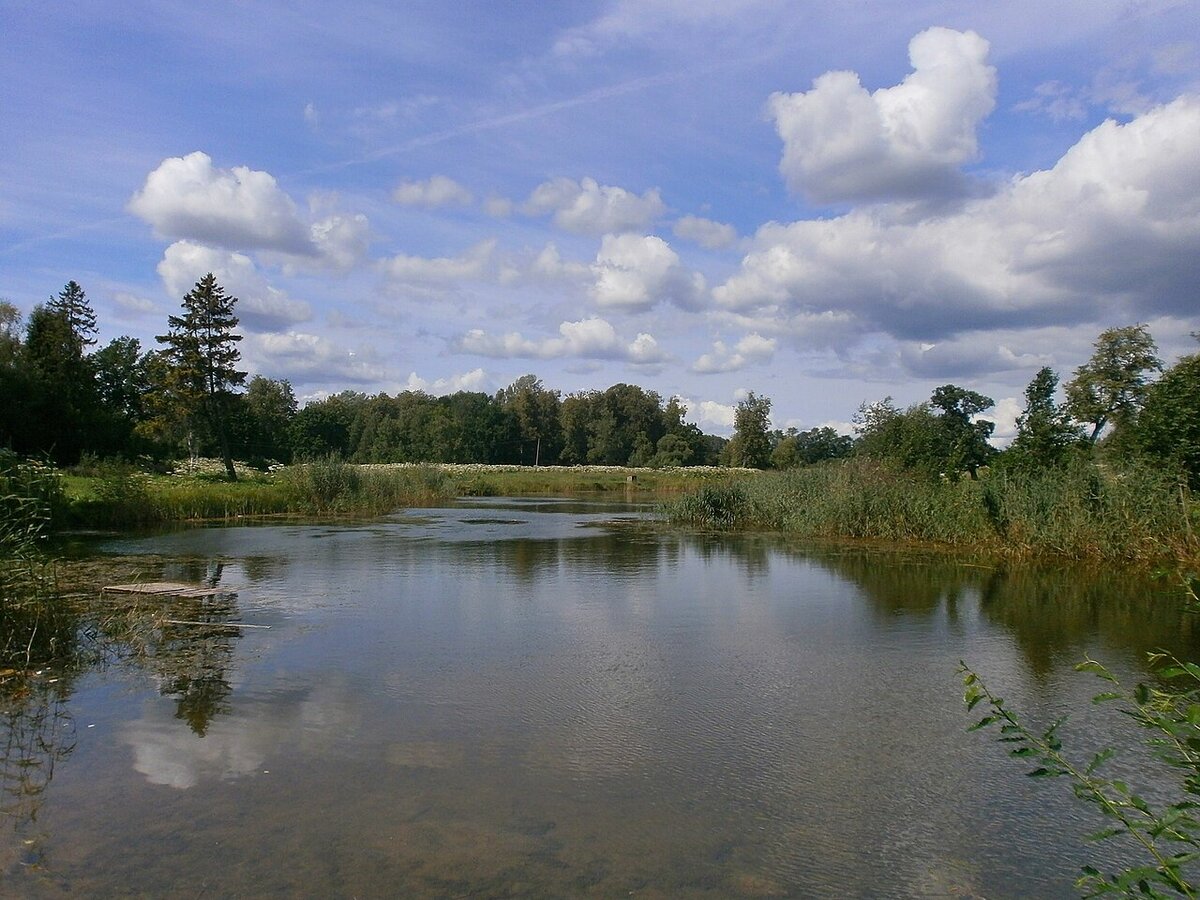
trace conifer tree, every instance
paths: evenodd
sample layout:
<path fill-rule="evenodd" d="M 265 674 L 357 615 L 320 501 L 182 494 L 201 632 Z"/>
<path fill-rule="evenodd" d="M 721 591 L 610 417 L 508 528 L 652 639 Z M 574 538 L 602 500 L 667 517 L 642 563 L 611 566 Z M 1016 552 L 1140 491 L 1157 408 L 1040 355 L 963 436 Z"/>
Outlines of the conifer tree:
<path fill-rule="evenodd" d="M 63 316 L 78 343 L 80 356 L 85 348 L 96 344 L 97 327 L 95 314 L 81 286 L 71 279 L 57 296 L 50 298 L 46 305 L 48 309 Z"/>
<path fill-rule="evenodd" d="M 229 479 L 236 482 L 236 473 L 231 456 L 227 425 L 228 407 L 236 388 L 245 382 L 246 373 L 235 368 L 241 357 L 236 344 L 243 338 L 234 332 L 239 320 L 232 310 L 238 299 L 228 295 L 210 272 L 199 280 L 182 302 L 183 315 L 168 317 L 169 332 L 155 338 L 166 346 L 163 353 L 168 362 L 167 391 L 175 411 L 188 425 L 189 434 L 194 435 L 195 425 L 207 425 L 218 442 Z"/>

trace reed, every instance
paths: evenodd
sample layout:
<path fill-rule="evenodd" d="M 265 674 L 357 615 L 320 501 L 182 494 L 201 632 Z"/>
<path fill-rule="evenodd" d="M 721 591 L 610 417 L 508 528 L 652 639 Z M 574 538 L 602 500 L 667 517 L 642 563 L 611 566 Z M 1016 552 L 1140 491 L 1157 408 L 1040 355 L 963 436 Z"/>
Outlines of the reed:
<path fill-rule="evenodd" d="M 77 638 L 77 620 L 59 600 L 53 567 L 44 556 L 43 550 L 52 522 L 61 509 L 62 489 L 56 471 L 34 462 L 23 461 L 8 453 L 0 453 L 0 670 L 26 670 L 69 654 Z"/>
<path fill-rule="evenodd" d="M 864 460 L 809 467 L 737 481 L 718 488 L 704 488 L 664 506 L 665 519 L 674 525 L 721 530 L 771 530 L 815 538 L 852 538 L 904 543 L 933 543 L 1009 554 L 1146 563 L 1167 560 L 1200 560 L 1197 507 L 1187 487 L 1160 471 L 1140 467 L 1113 474 L 1085 460 L 1066 470 L 1029 474 L 986 473 L 977 481 L 933 480 Z"/>

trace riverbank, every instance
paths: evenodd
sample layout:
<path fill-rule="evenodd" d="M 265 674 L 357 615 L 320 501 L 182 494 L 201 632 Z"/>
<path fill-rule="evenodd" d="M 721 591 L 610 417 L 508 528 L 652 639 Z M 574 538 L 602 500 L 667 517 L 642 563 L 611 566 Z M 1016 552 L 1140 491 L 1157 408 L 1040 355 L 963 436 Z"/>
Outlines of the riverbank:
<path fill-rule="evenodd" d="M 63 494 L 55 519 L 75 528 L 122 528 L 179 522 L 279 516 L 374 516 L 409 506 L 425 506 L 459 496 L 574 495 L 604 493 L 650 497 L 694 491 L 703 486 L 721 483 L 736 475 L 751 481 L 758 472 L 710 467 L 659 469 L 603 466 L 548 467 L 458 464 L 355 465 L 331 459 L 266 472 L 241 470 L 238 482 L 223 481 L 211 465 L 164 476 L 131 471 L 68 475 L 63 478 Z"/>
<path fill-rule="evenodd" d="M 1066 470 L 1034 474 L 988 473 L 977 480 L 935 481 L 861 460 L 816 466 L 707 486 L 666 504 L 665 519 L 674 526 L 724 531 L 775 531 L 813 539 L 847 539 L 936 546 L 1004 556 L 1061 558 L 1141 565 L 1167 564 L 1200 565 L 1200 510 L 1190 492 L 1175 479 L 1150 468 L 1131 469 L 1117 476 L 1089 463 Z"/>

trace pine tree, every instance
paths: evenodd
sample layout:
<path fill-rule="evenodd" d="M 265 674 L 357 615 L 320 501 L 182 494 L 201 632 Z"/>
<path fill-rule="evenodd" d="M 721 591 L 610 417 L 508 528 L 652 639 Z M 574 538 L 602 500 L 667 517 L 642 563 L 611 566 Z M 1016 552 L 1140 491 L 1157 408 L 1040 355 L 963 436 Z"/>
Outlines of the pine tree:
<path fill-rule="evenodd" d="M 48 309 L 63 316 L 68 324 L 78 343 L 80 356 L 85 348 L 95 344 L 97 331 L 96 317 L 81 286 L 71 279 L 57 296 L 50 298 L 46 305 Z"/>
<path fill-rule="evenodd" d="M 217 439 L 229 479 L 236 481 L 226 425 L 227 408 L 236 388 L 245 382 L 246 372 L 235 369 L 241 355 L 236 345 L 243 337 L 233 331 L 239 321 L 233 310 L 238 298 L 227 295 L 211 272 L 199 280 L 182 301 L 183 316 L 168 316 L 169 333 L 155 338 L 166 346 L 163 352 L 169 364 L 167 389 L 177 413 L 187 422 L 191 433 L 197 424 L 207 425 Z"/>

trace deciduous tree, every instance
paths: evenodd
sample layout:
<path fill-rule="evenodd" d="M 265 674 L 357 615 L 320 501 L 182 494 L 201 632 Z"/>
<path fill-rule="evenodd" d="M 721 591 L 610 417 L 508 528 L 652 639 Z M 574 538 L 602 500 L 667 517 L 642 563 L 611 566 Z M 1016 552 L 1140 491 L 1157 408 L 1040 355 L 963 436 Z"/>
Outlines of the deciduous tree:
<path fill-rule="evenodd" d="M 1042 367 L 1025 389 L 1026 404 L 1024 410 L 1017 420 L 1017 434 L 1006 455 L 1014 467 L 1022 469 L 1039 469 L 1055 467 L 1064 463 L 1071 448 L 1081 440 L 1080 430 L 1066 411 L 1058 406 L 1054 397 L 1058 384 L 1058 377 L 1050 367 Z"/>
<path fill-rule="evenodd" d="M 1076 370 L 1075 377 L 1065 385 L 1068 412 L 1078 421 L 1092 427 L 1087 442 L 1094 445 L 1107 424 L 1113 424 L 1120 427 L 1131 422 L 1140 408 L 1148 386 L 1150 373 L 1162 370 L 1162 364 L 1156 353 L 1157 347 L 1144 324 L 1105 330 L 1097 339 L 1092 357 Z"/>

